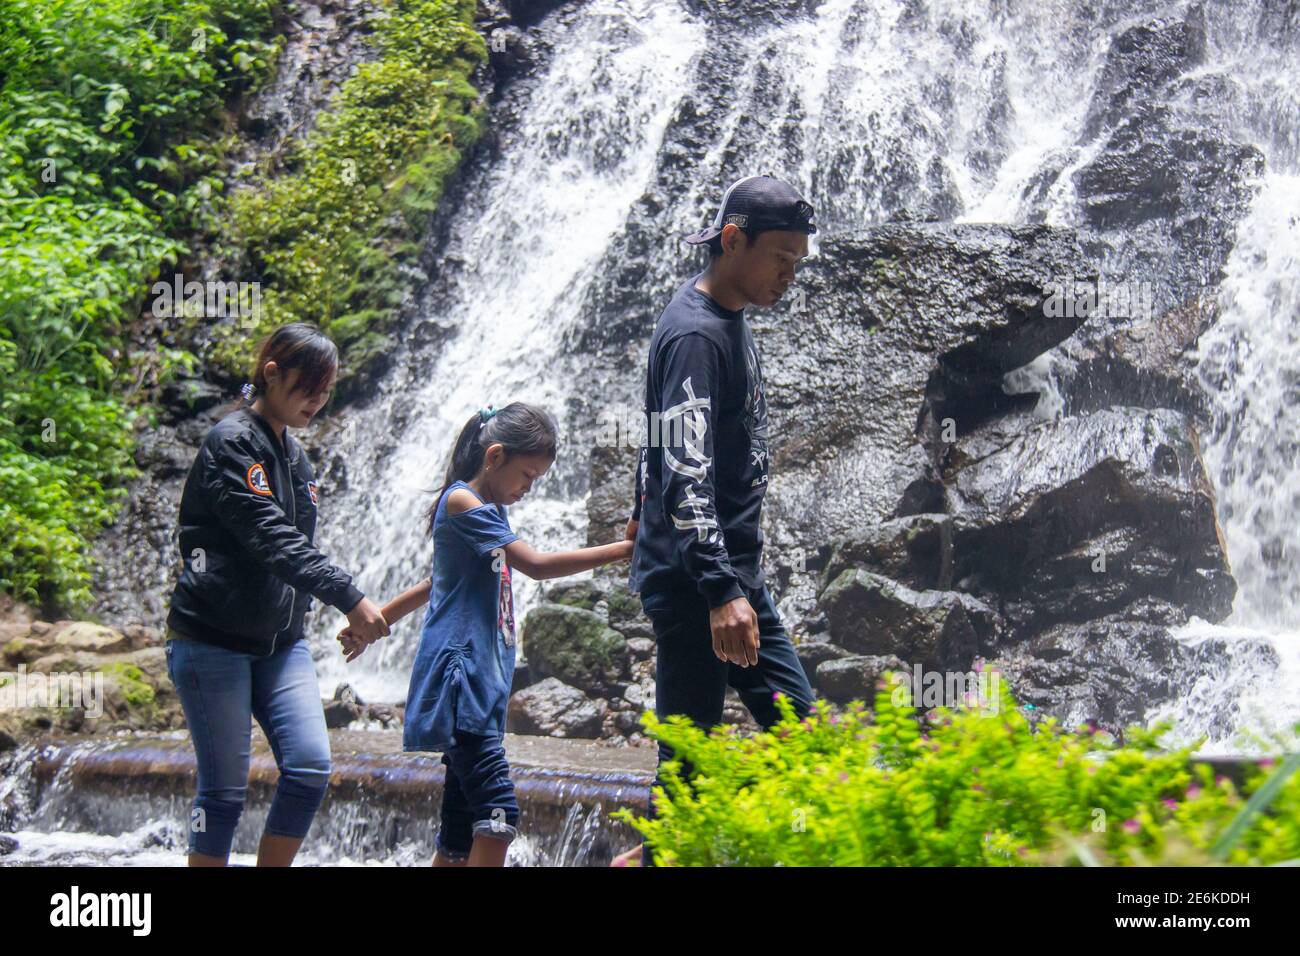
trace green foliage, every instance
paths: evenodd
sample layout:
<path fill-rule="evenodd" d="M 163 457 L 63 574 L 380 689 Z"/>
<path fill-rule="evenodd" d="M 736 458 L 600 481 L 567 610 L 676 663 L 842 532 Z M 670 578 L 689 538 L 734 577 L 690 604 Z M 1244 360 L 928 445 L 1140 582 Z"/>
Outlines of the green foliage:
<path fill-rule="evenodd" d="M 186 251 L 174 237 L 186 229 L 211 183 L 212 152 L 184 139 L 209 126 L 226 99 L 258 82 L 274 57 L 276 46 L 261 39 L 271 29 L 272 0 L 6 0 L 0 9 L 0 274 L 0 588 L 23 600 L 67 607 L 89 600 L 85 542 L 112 518 L 131 470 L 132 418 L 123 389 L 122 329 L 137 316 L 148 280 Z"/>
<path fill-rule="evenodd" d="M 1127 864 L 1164 856 L 1181 847 L 1203 859 L 1245 803 L 1230 781 L 1188 761 L 1193 747 L 1163 752 L 1156 745 L 1169 726 L 1130 730 L 1123 745 L 1086 729 L 1066 730 L 1049 717 L 1032 724 L 1003 686 L 998 713 L 978 708 L 934 711 L 938 719 L 926 726 L 903 695 L 881 689 L 872 714 L 861 701 L 836 714 L 822 701 L 808 718 L 799 722 L 787 700 L 777 700 L 784 719 L 770 731 L 746 739 L 727 727 L 707 734 L 682 717 L 642 718 L 649 734 L 673 748 L 675 759 L 664 764 L 664 787 L 655 787 L 656 818 L 638 818 L 625 809 L 614 815 L 638 828 L 664 865 L 835 866 L 908 865 L 943 866 L 1021 865 L 1096 859 Z M 1240 833 L 1224 856 L 1229 863 L 1273 863 L 1300 857 L 1300 778 L 1292 777 L 1278 786 L 1271 808 Z M 1243 790 L 1259 788 L 1270 768 L 1251 767 Z M 1084 848 L 1082 858 L 1062 849 L 1064 840 Z"/>
<path fill-rule="evenodd" d="M 388 14 L 378 21 L 373 39 L 379 58 L 360 66 L 288 162 L 294 171 L 262 189 L 241 190 L 232 198 L 230 215 L 233 231 L 265 288 L 259 321 L 223 328 L 214 360 L 234 375 L 246 370 L 255 342 L 273 328 L 288 321 L 312 321 L 338 341 L 352 369 L 382 351 L 403 291 L 397 271 L 402 260 L 413 255 L 421 226 L 440 201 L 445 184 L 481 131 L 482 107 L 468 77 L 486 56 L 485 44 L 473 27 L 473 0 L 388 0 Z"/>

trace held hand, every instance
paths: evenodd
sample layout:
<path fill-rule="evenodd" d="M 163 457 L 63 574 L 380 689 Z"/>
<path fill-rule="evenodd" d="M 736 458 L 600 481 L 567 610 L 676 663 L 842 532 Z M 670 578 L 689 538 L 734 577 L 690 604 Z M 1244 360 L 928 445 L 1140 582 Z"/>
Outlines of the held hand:
<path fill-rule="evenodd" d="M 746 667 L 756 665 L 758 661 L 759 638 L 756 614 L 747 599 L 742 596 L 710 611 L 710 625 L 712 633 L 714 654 L 720 659 Z"/>
<path fill-rule="evenodd" d="M 390 633 L 389 627 L 378 606 L 364 596 L 347 616 L 350 629 L 356 638 L 368 644 Z"/>
<path fill-rule="evenodd" d="M 368 647 L 368 643 L 358 638 L 349 626 L 341 630 L 337 636 L 345 656 L 345 662 L 350 663 L 358 657 Z"/>
<path fill-rule="evenodd" d="M 625 531 L 625 539 L 629 541 L 635 541 L 639 525 L 639 521 L 633 519 L 629 519 Z"/>
<path fill-rule="evenodd" d="M 614 560 L 619 561 L 632 559 L 634 548 L 634 541 L 626 539 L 615 544 L 619 549 L 618 555 Z"/>

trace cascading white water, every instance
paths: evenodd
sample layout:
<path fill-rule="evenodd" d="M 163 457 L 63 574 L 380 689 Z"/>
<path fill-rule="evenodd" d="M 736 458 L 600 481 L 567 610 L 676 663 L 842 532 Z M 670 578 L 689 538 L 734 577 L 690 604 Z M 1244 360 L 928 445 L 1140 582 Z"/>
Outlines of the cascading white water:
<path fill-rule="evenodd" d="M 654 178 L 659 147 L 677 102 L 690 92 L 708 28 L 675 3 L 596 1 L 581 9 L 529 97 L 520 125 L 455 217 L 445 255 L 462 262 L 431 319 L 454 330 L 447 343 L 402 354 L 371 407 L 351 415 L 336 442 L 348 452 L 347 488 L 327 497 L 322 540 L 371 593 L 387 597 L 425 576 L 429 558 L 420 520 L 457 429 L 481 403 L 529 399 L 558 412 L 585 387 L 556 343 L 580 317 L 580 301 L 636 197 Z M 694 229 L 720 187 L 741 175 L 763 170 L 801 183 L 826 231 L 857 230 L 900 208 L 916 208 L 966 221 L 1080 223 L 1072 175 L 1103 147 L 1104 138 L 1079 142 L 1092 94 L 1113 36 L 1153 14 L 1183 14 L 1187 4 L 937 1 L 913 7 L 886 0 L 827 0 L 809 17 L 757 26 L 729 39 L 736 51 L 726 114 L 713 117 L 717 134 L 699 154 L 691 193 L 672 197 L 663 262 L 677 262 L 672 236 Z M 1229 380 L 1208 370 L 1204 376 L 1224 412 L 1205 445 L 1240 593 L 1233 619 L 1214 635 L 1271 633 L 1285 666 L 1261 675 L 1246 661 L 1209 695 L 1299 696 L 1292 660 L 1296 566 L 1284 540 L 1299 497 L 1287 467 L 1295 453 L 1277 419 L 1297 399 L 1289 381 L 1295 307 L 1295 222 L 1277 210 L 1295 208 L 1297 115 L 1295 58 L 1263 50 L 1254 36 L 1265 0 L 1255 4 L 1210 3 L 1207 70 L 1225 73 L 1239 86 L 1231 138 L 1264 150 L 1269 178 L 1240 234 L 1223 289 L 1223 319 L 1202 344 L 1208 355 L 1226 349 L 1248 364 Z M 330 644 L 337 618 L 322 617 L 316 639 L 324 684 L 346 679 L 372 698 L 400 699 L 419 630 L 414 619 L 348 669 Z M 546 549 L 576 546 L 583 540 L 583 501 L 545 488 L 545 480 L 510 516 L 521 535 Z M 1039 413 L 1053 414 L 1051 362 L 1045 358 L 1010 377 L 1009 385 L 1043 389 Z M 1201 708 L 1190 700 L 1172 711 L 1186 734 L 1198 732 Z M 740 160 L 729 146 L 742 122 L 760 127 Z M 522 620 L 535 591 L 521 578 L 516 608 Z M 1025 188 L 1046 177 L 1047 189 Z"/>
<path fill-rule="evenodd" d="M 1239 590 L 1231 617 L 1219 627 L 1195 619 L 1180 634 L 1189 644 L 1216 638 L 1232 645 L 1264 638 L 1275 648 L 1280 664 L 1276 669 L 1261 668 L 1252 656 L 1229 674 L 1229 686 L 1216 688 L 1213 694 L 1237 693 L 1240 710 L 1238 729 L 1244 738 L 1211 739 L 1202 750 L 1209 752 L 1248 749 L 1271 741 L 1295 744 L 1291 729 L 1300 719 L 1300 551 L 1293 541 L 1300 512 L 1300 478 L 1297 474 L 1300 424 L 1300 174 L 1279 162 L 1283 169 L 1269 172 L 1250 215 L 1242 222 L 1220 295 L 1222 317 L 1199 341 L 1197 373 L 1213 401 L 1214 427 L 1204 442 L 1204 456 L 1218 496 L 1218 511 Z M 1160 711 L 1179 720 L 1187 735 L 1204 731 L 1195 717 L 1204 712 L 1191 700 Z"/>
<path fill-rule="evenodd" d="M 385 381 L 381 395 L 367 410 L 349 416 L 345 431 L 334 440 L 348 451 L 348 491 L 327 499 L 323 543 L 376 596 L 390 597 L 428 576 L 431 557 L 422 519 L 455 438 L 467 418 L 483 405 L 528 400 L 559 413 L 567 396 L 582 385 L 561 376 L 558 343 L 567 326 L 573 323 L 599 257 L 647 182 L 687 66 L 703 42 L 700 26 L 662 3 L 601 1 L 588 6 L 531 96 L 522 127 L 457 218 L 445 253 L 468 263 L 445 298 L 450 312 L 434 318 L 456 330 L 446 344 L 411 356 Z M 349 669 L 332 646 L 321 663 L 322 680 L 347 679 L 364 695 L 383 700 L 403 700 L 419 631 L 417 614 Z M 549 550 L 579 546 L 584 537 L 582 501 L 547 497 L 542 478 L 531 497 L 512 508 L 511 523 L 526 538 Z M 515 597 L 521 618 L 529 602 L 532 584 L 520 577 Z M 406 427 L 394 434 L 393 419 L 401 414 Z M 373 454 L 376 444 L 392 450 Z"/>

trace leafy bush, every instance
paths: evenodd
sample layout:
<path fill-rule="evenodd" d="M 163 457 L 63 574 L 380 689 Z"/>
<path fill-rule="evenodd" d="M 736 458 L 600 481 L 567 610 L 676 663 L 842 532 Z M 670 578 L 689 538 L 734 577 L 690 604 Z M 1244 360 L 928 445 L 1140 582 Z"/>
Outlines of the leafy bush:
<path fill-rule="evenodd" d="M 137 316 L 147 281 L 185 251 L 176 238 L 192 219 L 212 156 L 184 139 L 207 128 L 226 98 L 255 83 L 274 57 L 276 46 L 261 39 L 271 29 L 272 0 L 8 0 L 0 6 L 0 277 L 0 551 L 0 588 L 22 599 L 59 607 L 89 601 L 86 542 L 112 518 L 131 470 L 132 419 L 120 381 L 124 378 L 123 327 Z"/>
<path fill-rule="evenodd" d="M 263 188 L 237 191 L 230 205 L 235 242 L 265 287 L 257 321 L 223 326 L 214 359 L 232 375 L 244 372 L 254 343 L 269 330 L 288 321 L 314 321 L 337 341 L 352 369 L 386 348 L 386 335 L 404 290 L 397 273 L 401 260 L 411 256 L 427 215 L 437 207 L 445 184 L 481 131 L 482 105 L 469 77 L 486 56 L 486 45 L 473 27 L 473 0 L 391 0 L 387 16 L 378 20 L 373 38 L 379 58 L 361 65 L 345 83 L 315 129 L 287 160 L 294 171 Z"/>
<path fill-rule="evenodd" d="M 1062 841 L 1078 835 L 1108 861 L 1124 863 L 1162 855 L 1173 840 L 1207 856 L 1244 803 L 1232 783 L 1188 762 L 1193 747 L 1161 753 L 1156 744 L 1169 725 L 1131 729 L 1124 744 L 1086 729 L 1066 730 L 1049 717 L 1032 724 L 1003 685 L 1000 710 L 992 717 L 981 709 L 936 710 L 937 719 L 926 725 L 907 701 L 884 689 L 877 694 L 874 715 L 859 701 L 837 714 L 823 701 L 801 722 L 785 698 L 777 700 L 784 718 L 771 731 L 744 738 L 728 727 L 707 734 L 679 715 L 662 722 L 649 713 L 642 719 L 650 735 L 673 748 L 675 759 L 664 764 L 664 787 L 655 787 L 656 818 L 638 818 L 626 809 L 614 815 L 639 829 L 663 865 L 784 866 L 986 866 L 1068 862 Z M 1217 857 L 1236 863 L 1271 863 L 1300 857 L 1300 780 L 1288 778 L 1274 799 L 1274 812 L 1260 818 Z M 1266 768 L 1251 768 L 1244 791 L 1262 787 Z"/>

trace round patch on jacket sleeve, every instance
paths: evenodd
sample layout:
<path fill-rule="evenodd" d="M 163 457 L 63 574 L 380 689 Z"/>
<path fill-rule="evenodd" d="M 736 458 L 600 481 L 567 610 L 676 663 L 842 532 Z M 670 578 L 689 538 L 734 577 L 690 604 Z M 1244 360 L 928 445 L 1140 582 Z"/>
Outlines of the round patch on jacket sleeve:
<path fill-rule="evenodd" d="M 254 493 L 264 496 L 273 497 L 273 492 L 270 487 L 268 478 L 262 464 L 256 463 L 249 468 L 247 474 L 247 485 Z"/>

